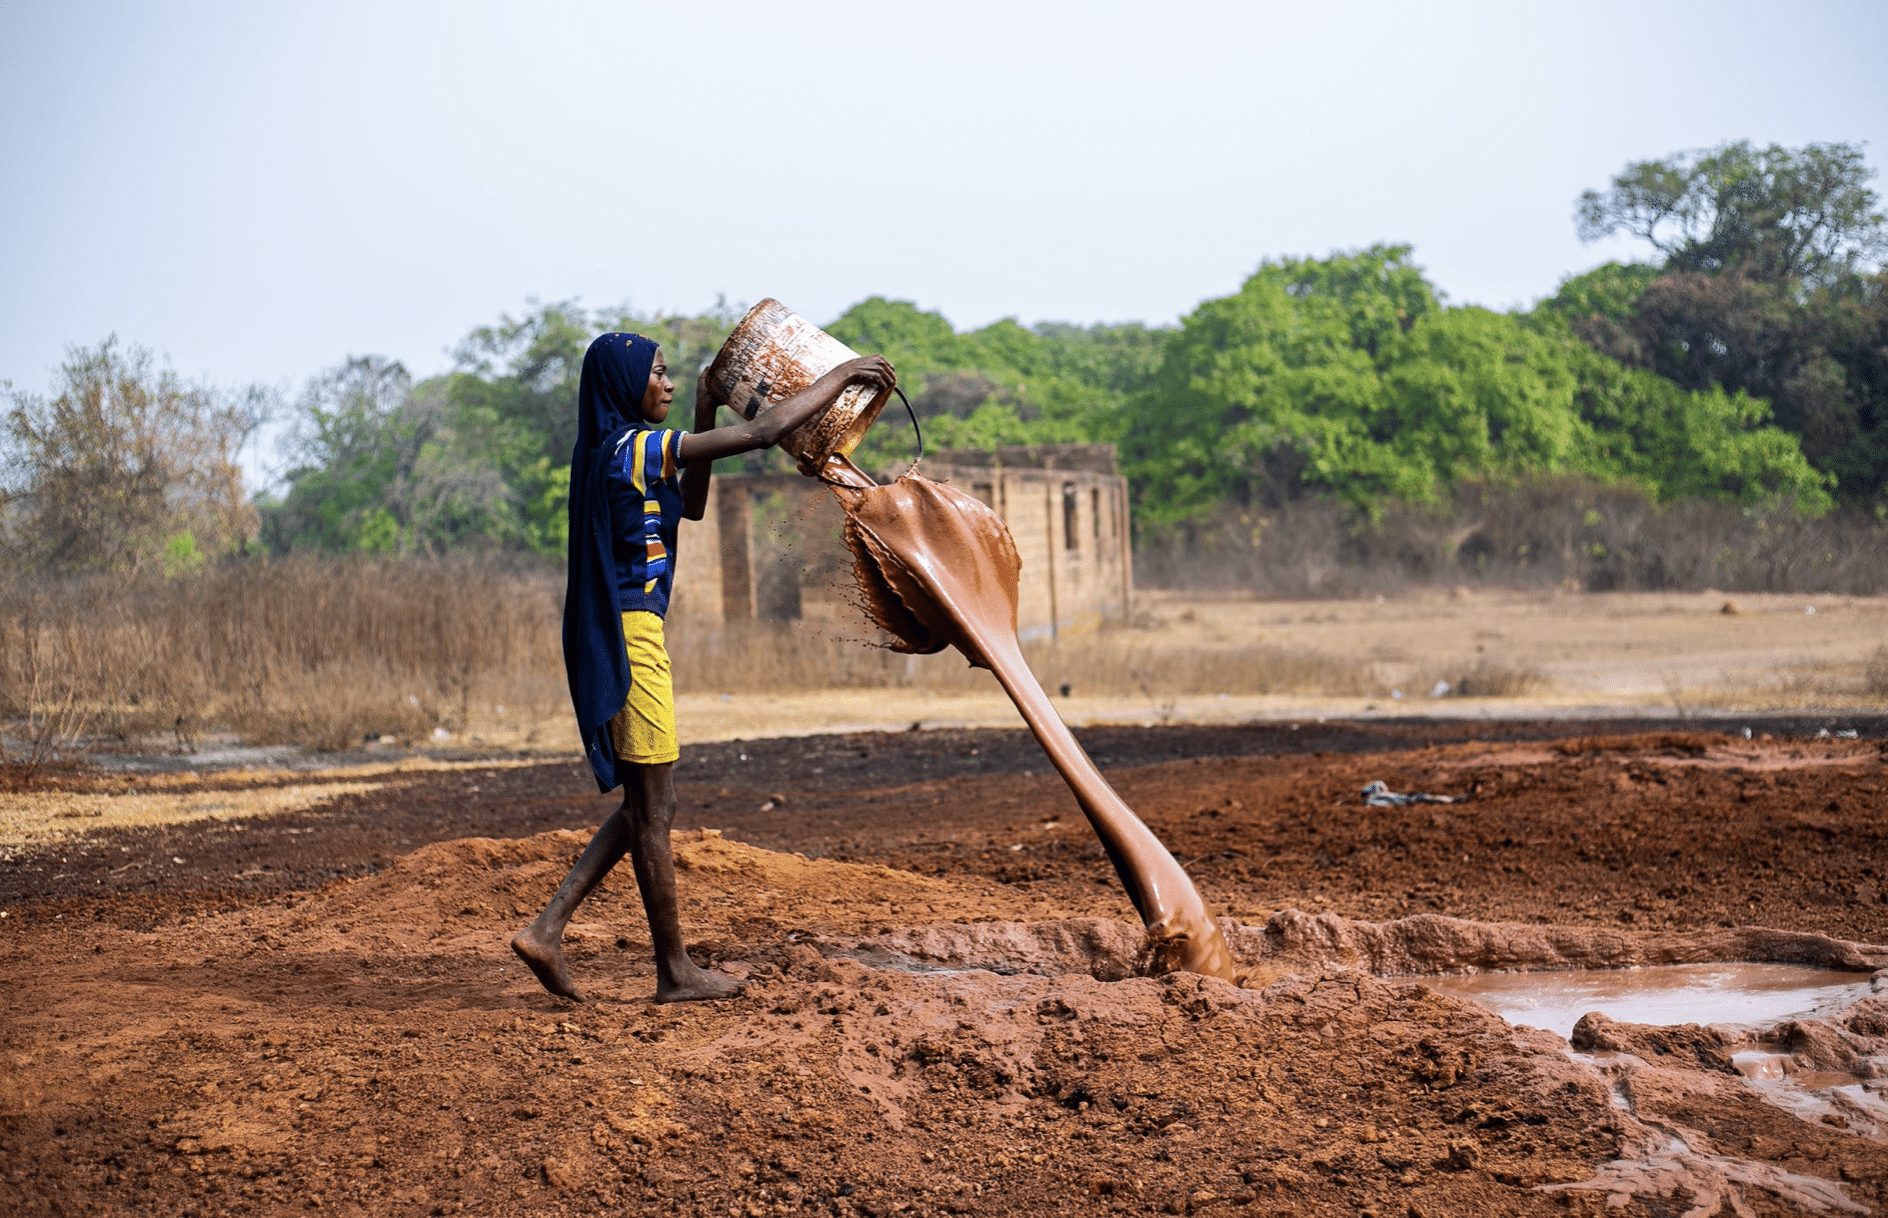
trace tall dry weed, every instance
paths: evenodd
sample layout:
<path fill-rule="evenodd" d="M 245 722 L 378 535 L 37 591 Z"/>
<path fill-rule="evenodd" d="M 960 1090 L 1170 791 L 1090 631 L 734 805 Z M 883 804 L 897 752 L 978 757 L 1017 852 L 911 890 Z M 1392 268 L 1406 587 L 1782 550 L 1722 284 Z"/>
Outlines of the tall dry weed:
<path fill-rule="evenodd" d="M 1888 523 L 1857 509 L 1812 519 L 1788 510 L 1699 500 L 1659 503 L 1638 489 L 1556 476 L 1512 484 L 1464 483 L 1438 504 L 1389 504 L 1373 515 L 1328 498 L 1297 498 L 1258 514 L 1227 507 L 1215 518 L 1151 538 L 1136 553 L 1136 577 L 1152 588 L 1246 590 L 1279 597 L 1326 597 L 1388 592 L 1412 586 L 1564 587 L 1596 591 L 1721 590 L 1872 595 L 1888 591 Z"/>
<path fill-rule="evenodd" d="M 546 562 L 492 558 L 383 560 L 295 557 L 227 563 L 177 578 L 19 580 L 0 588 L 0 716 L 23 743 L 37 731 L 71 746 L 87 736 L 189 747 L 211 732 L 232 732 L 249 742 L 341 750 L 384 737 L 411 743 L 443 729 L 455 736 L 497 705 L 523 717 L 562 714 L 568 706 L 561 655 L 562 572 Z M 667 631 L 679 690 L 793 693 L 838 688 L 909 688 L 948 693 L 990 690 L 992 680 L 953 653 L 918 658 L 875 646 L 868 626 L 754 622 L 733 626 L 683 619 Z M 1088 695 L 1166 698 L 1197 693 L 1368 693 L 1376 686 L 1366 663 L 1264 645 L 1200 648 L 1123 629 L 1024 648 L 1046 688 Z"/>
<path fill-rule="evenodd" d="M 1863 691 L 1874 698 L 1888 700 L 1888 643 L 1877 647 L 1865 665 L 1863 675 Z"/>
<path fill-rule="evenodd" d="M 540 566 L 516 567 L 488 560 L 414 562 L 295 558 L 231 563 L 179 578 L 68 578 L 16 583 L 0 591 L 9 644 L 0 656 L 0 708 L 16 722 L 69 700 L 87 712 L 93 731 L 118 740 L 162 736 L 186 747 L 210 730 L 233 730 L 250 741 L 337 749 L 385 734 L 408 740 L 436 729 L 464 726 L 475 700 L 489 696 L 525 705 L 546 704 L 563 690 L 556 619 L 562 584 Z"/>

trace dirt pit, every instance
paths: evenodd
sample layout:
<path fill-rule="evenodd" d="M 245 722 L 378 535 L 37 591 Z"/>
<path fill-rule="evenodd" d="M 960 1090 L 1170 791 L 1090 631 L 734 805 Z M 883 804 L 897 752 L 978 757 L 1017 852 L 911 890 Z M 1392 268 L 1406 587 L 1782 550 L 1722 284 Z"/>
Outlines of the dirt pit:
<path fill-rule="evenodd" d="M 1099 734 L 1087 743 L 1220 909 L 1251 984 L 1142 973 L 1141 933 L 1079 813 L 1014 733 L 935 733 L 734 744 L 689 760 L 677 846 L 684 922 L 700 957 L 750 980 L 744 997 L 722 1005 L 658 1008 L 634 886 L 625 868 L 581 911 L 568 940 L 573 970 L 598 1001 L 575 1007 L 544 995 L 505 950 L 506 937 L 542 903 L 606 808 L 572 765 L 409 773 L 297 813 L 87 833 L 23 844 L 0 881 L 8 985 L 0 998 L 0 1210 L 9 1213 L 784 1213 L 1769 1214 L 1881 1212 L 1888 1203 L 1888 1124 L 1869 1115 L 1888 1067 L 1888 993 L 1758 1029 L 1581 1018 L 1568 1038 L 1511 1023 L 1440 982 L 1467 973 L 1752 961 L 1878 974 L 1888 964 L 1887 773 L 1879 742 L 1667 734 L 1491 743 L 1448 729 L 1277 728 Z M 1469 797 L 1461 804 L 1367 808 L 1358 794 L 1368 782 Z"/>

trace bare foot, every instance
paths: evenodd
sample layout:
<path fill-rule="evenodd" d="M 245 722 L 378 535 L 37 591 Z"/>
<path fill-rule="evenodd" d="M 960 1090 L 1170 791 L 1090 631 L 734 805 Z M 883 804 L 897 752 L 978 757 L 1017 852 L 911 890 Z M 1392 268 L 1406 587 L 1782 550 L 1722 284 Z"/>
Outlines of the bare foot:
<path fill-rule="evenodd" d="M 670 1003 L 721 999 L 736 996 L 744 990 L 744 983 L 726 975 L 701 969 L 691 964 L 688 971 L 671 981 L 659 983 L 655 1001 L 659 1003 Z"/>
<path fill-rule="evenodd" d="M 566 968 L 559 940 L 548 935 L 534 922 L 511 939 L 511 948 L 528 966 L 545 989 L 555 995 L 580 1002 L 585 1000 L 583 995 L 575 986 Z"/>

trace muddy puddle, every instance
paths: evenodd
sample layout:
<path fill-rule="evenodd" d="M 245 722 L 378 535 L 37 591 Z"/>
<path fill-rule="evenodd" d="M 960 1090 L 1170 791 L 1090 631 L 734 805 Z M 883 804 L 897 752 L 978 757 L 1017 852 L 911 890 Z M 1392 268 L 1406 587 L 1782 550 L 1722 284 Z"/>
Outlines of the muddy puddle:
<path fill-rule="evenodd" d="M 1440 992 L 1477 1001 L 1511 1023 L 1542 1029 L 1570 1038 L 1582 1015 L 1596 1010 L 1616 1022 L 1660 1026 L 1691 1024 L 1766 1028 L 1790 1019 L 1829 1018 L 1873 991 L 1873 973 L 1788 964 L 1760 963 L 1707 963 L 1620 969 L 1581 969 L 1545 972 L 1483 974 L 1434 979 L 1430 984 Z"/>
<path fill-rule="evenodd" d="M 1888 989 L 1873 972 L 1781 963 L 1716 962 L 1615 969 L 1587 969 L 1446 977 L 1428 982 L 1436 991 L 1480 1003 L 1511 1024 L 1556 1033 L 1572 1042 L 1568 1057 L 1611 1079 L 1617 1106 L 1632 1112 L 1634 1080 L 1674 1057 L 1690 1058 L 1713 1074 L 1733 1076 L 1760 1099 L 1802 1121 L 1876 1141 L 1888 1136 L 1888 1058 L 1873 1052 L 1877 1044 L 1847 1040 L 1839 1026 L 1861 1004 Z M 1678 1131 L 1665 1129 L 1665 1141 L 1637 1160 L 1612 1165 L 1645 1186 L 1694 1149 Z"/>
<path fill-rule="evenodd" d="M 1814 1063 L 1804 1064 L 1796 1054 L 1766 1049 L 1748 1049 L 1732 1054 L 1733 1065 L 1749 1087 L 1769 1103 L 1807 1121 L 1833 1126 L 1879 1139 L 1888 1133 L 1888 1078 L 1859 1078 L 1848 1072 L 1820 1068 Z"/>

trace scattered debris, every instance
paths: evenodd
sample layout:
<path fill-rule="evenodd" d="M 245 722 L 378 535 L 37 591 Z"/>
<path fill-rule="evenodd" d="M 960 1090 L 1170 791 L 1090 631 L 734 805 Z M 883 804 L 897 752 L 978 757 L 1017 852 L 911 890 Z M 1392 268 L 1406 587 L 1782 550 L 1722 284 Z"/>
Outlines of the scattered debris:
<path fill-rule="evenodd" d="M 1401 793 L 1390 790 L 1384 782 L 1378 780 L 1370 783 L 1363 788 L 1361 794 L 1365 804 L 1372 807 L 1394 807 L 1420 803 L 1449 804 L 1460 802 L 1464 797 L 1421 792 Z"/>

